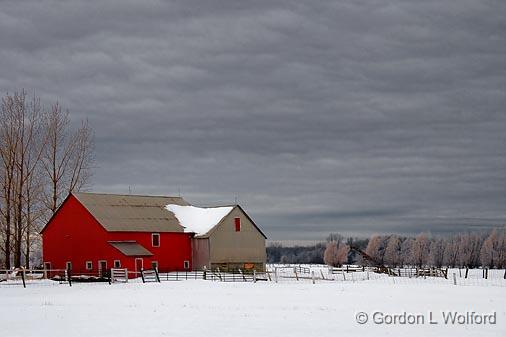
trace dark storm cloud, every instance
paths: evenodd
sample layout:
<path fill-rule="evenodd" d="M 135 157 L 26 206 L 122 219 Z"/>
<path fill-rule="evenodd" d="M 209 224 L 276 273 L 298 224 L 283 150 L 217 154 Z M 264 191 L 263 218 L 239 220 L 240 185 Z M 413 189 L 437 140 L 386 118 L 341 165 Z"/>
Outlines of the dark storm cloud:
<path fill-rule="evenodd" d="M 319 239 L 334 230 L 357 235 L 378 232 L 412 233 L 425 230 L 437 233 L 488 227 L 506 222 L 506 3 L 502 1 L 258 1 L 247 3 L 235 1 L 102 1 L 98 2 L 22 1 L 0 1 L 0 89 L 4 92 L 23 87 L 37 92 L 47 102 L 58 99 L 70 109 L 75 119 L 88 118 L 96 131 L 97 165 L 93 190 L 125 193 L 131 185 L 134 193 L 175 194 L 180 189 L 184 197 L 197 204 L 230 203 L 237 197 L 272 239 Z"/>

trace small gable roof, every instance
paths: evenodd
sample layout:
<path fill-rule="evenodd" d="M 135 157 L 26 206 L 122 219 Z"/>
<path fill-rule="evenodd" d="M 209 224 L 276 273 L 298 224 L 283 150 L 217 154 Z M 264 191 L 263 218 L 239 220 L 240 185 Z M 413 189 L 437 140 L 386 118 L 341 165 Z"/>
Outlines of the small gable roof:
<path fill-rule="evenodd" d="M 173 213 L 183 227 L 185 232 L 195 233 L 195 237 L 209 237 L 215 230 L 232 211 L 233 209 L 237 208 L 244 214 L 263 237 L 267 239 L 266 235 L 262 231 L 240 205 L 208 207 L 197 207 L 189 205 L 183 206 L 168 204 L 165 208 L 172 213 Z"/>
<path fill-rule="evenodd" d="M 184 206 L 190 204 L 181 197 L 147 196 L 89 193 L 72 193 L 79 201 L 107 231 L 131 231 L 154 232 L 183 232 L 184 228 L 180 224 L 178 220 L 173 213 L 166 211 L 164 207 L 168 204 L 174 204 Z"/>

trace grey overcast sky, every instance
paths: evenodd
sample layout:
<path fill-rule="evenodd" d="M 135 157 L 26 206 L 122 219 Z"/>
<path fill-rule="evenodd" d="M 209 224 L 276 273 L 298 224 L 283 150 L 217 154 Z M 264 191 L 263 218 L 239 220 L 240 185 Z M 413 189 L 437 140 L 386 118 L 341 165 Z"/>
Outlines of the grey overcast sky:
<path fill-rule="evenodd" d="M 48 104 L 58 99 L 71 112 L 74 122 L 87 117 L 96 132 L 96 168 L 91 191 L 112 192 L 144 194 L 181 195 L 196 205 L 233 203 L 236 197 L 272 240 L 319 240 L 331 232 L 358 235 L 428 231 L 435 233 L 487 228 L 506 223 L 506 1 L 471 0 L 307 1 L 236 1 L 117 1 L 0 1 L 0 89 L 3 94 L 22 88 L 37 94 Z"/>

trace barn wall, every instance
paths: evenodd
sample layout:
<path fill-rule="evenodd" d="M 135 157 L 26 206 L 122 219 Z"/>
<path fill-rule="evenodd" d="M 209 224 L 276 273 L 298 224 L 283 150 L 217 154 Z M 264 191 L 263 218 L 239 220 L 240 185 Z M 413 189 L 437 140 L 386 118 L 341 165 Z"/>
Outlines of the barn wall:
<path fill-rule="evenodd" d="M 209 260 L 209 239 L 205 238 L 194 238 L 192 242 L 193 256 L 192 255 L 193 263 L 193 268 L 196 270 L 201 270 L 205 267 L 208 268 L 210 267 Z"/>
<path fill-rule="evenodd" d="M 74 196 L 70 195 L 44 230 L 42 234 L 43 240 L 43 262 L 51 262 L 51 269 L 65 269 L 66 263 L 68 261 L 72 262 L 72 269 L 74 273 L 88 273 L 85 267 L 86 261 L 91 260 L 93 264 L 93 268 L 92 272 L 98 272 L 98 260 L 107 259 L 109 267 L 114 259 L 121 259 L 125 256 L 107 243 L 108 234 L 105 230 L 78 201 Z"/>
<path fill-rule="evenodd" d="M 242 211 L 239 207 L 235 207 L 230 214 L 226 216 L 220 224 L 211 234 L 209 238 L 210 242 L 210 263 L 217 266 L 221 264 L 223 269 L 227 264 L 233 268 L 244 267 L 244 263 L 251 264 L 255 264 L 257 269 L 265 268 L 266 259 L 265 238 Z M 234 220 L 238 216 L 241 220 L 241 231 L 235 232 L 235 224 Z"/>
<path fill-rule="evenodd" d="M 189 261 L 190 265 L 189 270 L 191 270 L 192 266 L 191 234 L 186 233 L 160 233 L 160 247 L 152 247 L 151 232 L 144 233 L 134 232 L 110 232 L 108 236 L 108 241 L 117 241 L 134 240 L 155 255 L 153 256 L 143 257 L 144 269 L 151 268 L 151 261 L 157 261 L 161 272 L 168 271 L 184 271 L 184 260 Z"/>
<path fill-rule="evenodd" d="M 122 268 L 128 268 L 130 272 L 135 270 L 135 257 L 126 256 L 110 245 L 107 241 L 135 240 L 156 255 L 148 257 L 138 257 L 143 259 L 144 268 L 151 268 L 151 261 L 158 261 L 160 270 L 183 270 L 183 260 L 189 260 L 191 270 L 191 235 L 186 233 L 160 233 L 160 247 L 151 247 L 151 233 L 115 232 L 107 232 L 75 197 L 70 195 L 50 222 L 42 232 L 43 242 L 43 262 L 51 262 L 51 269 L 65 269 L 67 260 L 72 262 L 72 270 L 74 274 L 83 273 L 89 273 L 98 274 L 98 260 L 106 260 L 108 270 L 113 266 L 114 260 L 120 260 Z M 92 271 L 86 270 L 86 261 L 92 261 L 93 267 Z"/>

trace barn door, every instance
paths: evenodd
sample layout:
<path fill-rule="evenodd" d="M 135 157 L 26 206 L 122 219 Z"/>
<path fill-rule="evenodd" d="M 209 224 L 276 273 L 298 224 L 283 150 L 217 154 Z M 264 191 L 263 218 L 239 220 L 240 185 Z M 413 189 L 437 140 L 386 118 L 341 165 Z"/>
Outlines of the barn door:
<path fill-rule="evenodd" d="M 99 261 L 98 262 L 98 269 L 99 277 L 101 277 L 106 276 L 107 270 L 107 262 L 105 260 L 101 260 Z"/>
<path fill-rule="evenodd" d="M 141 258 L 136 258 L 135 261 L 135 266 L 136 270 L 135 270 L 138 274 L 136 275 L 140 276 L 140 273 L 143 268 L 143 259 Z"/>

